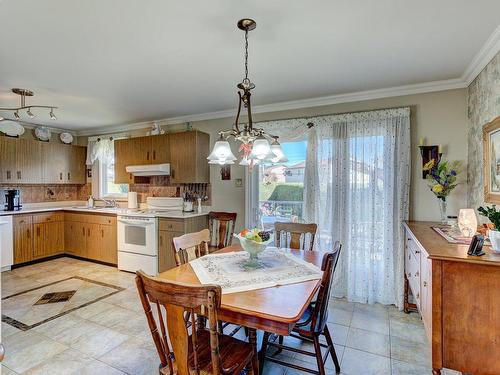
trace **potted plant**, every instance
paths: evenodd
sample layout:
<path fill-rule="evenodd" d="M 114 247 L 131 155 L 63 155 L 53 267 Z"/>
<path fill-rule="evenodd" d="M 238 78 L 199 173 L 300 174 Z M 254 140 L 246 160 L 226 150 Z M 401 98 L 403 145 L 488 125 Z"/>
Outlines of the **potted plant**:
<path fill-rule="evenodd" d="M 426 178 L 429 184 L 431 191 L 435 194 L 438 199 L 442 224 L 447 224 L 447 218 L 446 211 L 447 207 L 447 197 L 458 184 L 457 180 L 458 170 L 462 162 L 458 161 L 446 161 L 440 160 L 436 162 L 435 159 L 431 159 L 428 163 L 425 164 L 423 169 L 429 172 Z"/>
<path fill-rule="evenodd" d="M 495 229 L 490 229 L 488 232 L 488 236 L 491 242 L 492 246 L 492 251 L 500 253 L 500 210 L 496 210 L 496 205 L 492 205 L 491 207 L 479 207 L 478 212 L 483 216 L 487 217 L 494 226 Z"/>

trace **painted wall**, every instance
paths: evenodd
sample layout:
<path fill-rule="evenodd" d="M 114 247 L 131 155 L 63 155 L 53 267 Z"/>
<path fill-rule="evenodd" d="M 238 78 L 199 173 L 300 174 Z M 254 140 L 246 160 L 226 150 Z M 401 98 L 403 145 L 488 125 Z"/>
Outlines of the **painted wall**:
<path fill-rule="evenodd" d="M 439 220 L 439 212 L 437 200 L 429 190 L 426 181 L 421 178 L 421 158 L 417 145 L 420 138 L 425 136 L 427 144 L 442 144 L 444 152 L 444 159 L 456 159 L 464 161 L 462 177 L 463 182 L 452 194 L 449 200 L 448 214 L 456 214 L 458 209 L 466 206 L 466 184 L 467 134 L 466 89 L 458 89 L 431 93 L 404 96 L 302 109 L 260 114 L 255 114 L 254 121 L 262 121 L 329 114 L 407 106 L 411 106 L 412 176 L 410 198 L 410 218 L 416 220 Z M 244 168 L 235 165 L 231 166 L 231 181 L 222 181 L 220 176 L 219 167 L 211 166 L 212 207 L 216 210 L 238 212 L 237 228 L 241 228 L 244 224 L 245 188 L 235 186 L 235 179 L 242 178 L 244 187 L 245 177 Z M 192 122 L 192 127 L 211 134 L 211 143 L 216 141 L 218 131 L 230 128 L 234 118 L 224 118 L 211 120 Z M 186 124 L 164 127 L 167 131 L 172 132 L 186 130 Z M 144 135 L 144 131 L 126 132 L 132 136 Z M 237 152 L 237 146 L 233 145 L 233 151 Z"/>
<path fill-rule="evenodd" d="M 500 116 L 500 51 L 475 79 L 468 88 L 468 117 L 469 121 L 468 132 L 468 206 L 476 208 L 484 204 L 483 181 L 483 159 L 482 129 L 483 125 L 491 121 L 498 116 Z"/>

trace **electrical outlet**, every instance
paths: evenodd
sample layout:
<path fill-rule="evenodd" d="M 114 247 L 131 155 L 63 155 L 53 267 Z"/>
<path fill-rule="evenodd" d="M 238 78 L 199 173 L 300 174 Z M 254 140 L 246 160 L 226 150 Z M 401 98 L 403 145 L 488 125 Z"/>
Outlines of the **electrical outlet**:
<path fill-rule="evenodd" d="M 237 178 L 236 180 L 235 178 L 235 186 L 238 187 L 242 187 L 242 180 L 241 178 Z"/>

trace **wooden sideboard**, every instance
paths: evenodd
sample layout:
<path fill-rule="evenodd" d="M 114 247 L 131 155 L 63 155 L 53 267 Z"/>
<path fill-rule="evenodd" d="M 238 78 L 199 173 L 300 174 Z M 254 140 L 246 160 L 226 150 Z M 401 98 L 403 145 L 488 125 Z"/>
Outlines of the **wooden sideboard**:
<path fill-rule="evenodd" d="M 500 374 L 500 255 L 493 253 L 485 246 L 486 255 L 479 257 L 472 257 L 467 255 L 468 246 L 449 243 L 433 230 L 431 226 L 439 226 L 439 223 L 409 221 L 404 224 L 405 230 L 405 311 L 410 312 L 414 307 L 419 310 L 431 345 L 433 374 L 441 374 L 442 367 L 476 375 L 489 375 Z M 415 304 L 410 303 L 412 293 Z"/>

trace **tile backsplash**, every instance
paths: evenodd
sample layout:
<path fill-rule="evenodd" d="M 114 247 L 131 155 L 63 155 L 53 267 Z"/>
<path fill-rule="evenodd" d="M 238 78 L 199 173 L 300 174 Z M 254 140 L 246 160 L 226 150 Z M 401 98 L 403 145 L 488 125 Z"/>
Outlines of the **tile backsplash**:
<path fill-rule="evenodd" d="M 129 185 L 129 190 L 132 191 L 137 192 L 139 203 L 145 203 L 147 197 L 174 197 L 178 196 L 182 197 L 185 192 L 191 193 L 193 195 L 203 195 L 208 196 L 208 199 L 202 202 L 203 205 L 211 206 L 211 187 L 209 183 L 205 184 L 170 184 L 170 176 L 154 176 L 145 179 L 143 183 L 135 183 Z"/>
<path fill-rule="evenodd" d="M 21 203 L 36 203 L 56 201 L 68 201 L 87 200 L 92 191 L 90 183 L 82 185 L 6 185 L 0 186 L 0 203 L 3 205 L 5 198 L 4 190 L 11 189 L 16 189 L 20 190 L 21 199 Z"/>

